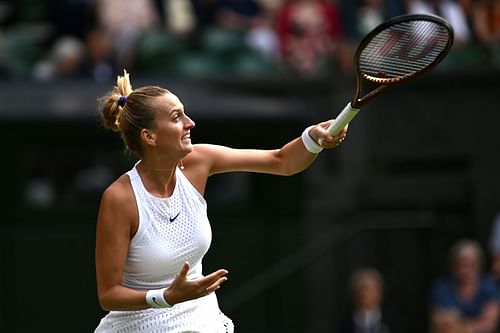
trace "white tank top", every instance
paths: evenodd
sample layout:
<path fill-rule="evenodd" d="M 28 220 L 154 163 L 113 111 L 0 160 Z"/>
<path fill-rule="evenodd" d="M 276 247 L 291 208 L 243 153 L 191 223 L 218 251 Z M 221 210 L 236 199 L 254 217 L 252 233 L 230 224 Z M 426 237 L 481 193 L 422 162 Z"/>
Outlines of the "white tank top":
<path fill-rule="evenodd" d="M 184 262 L 188 261 L 191 267 L 188 275 L 190 279 L 202 276 L 202 259 L 208 250 L 211 242 L 211 229 L 206 210 L 206 201 L 179 169 L 176 169 L 176 183 L 172 195 L 167 198 L 155 197 L 146 190 L 135 167 L 128 172 L 136 200 L 139 213 L 139 228 L 130 243 L 128 256 L 123 277 L 123 285 L 130 288 L 142 290 L 155 289 L 169 286 L 181 269 Z"/>
<path fill-rule="evenodd" d="M 139 225 L 136 233 L 130 242 L 128 256 L 123 276 L 123 285 L 136 290 L 146 290 L 167 287 L 172 283 L 185 261 L 189 262 L 191 267 L 187 278 L 192 279 L 202 276 L 202 260 L 211 243 L 211 229 L 207 215 L 206 201 L 179 169 L 176 169 L 176 184 L 172 195 L 167 198 L 155 197 L 146 190 L 135 167 L 128 173 L 136 199 L 139 215 Z M 135 311 L 112 311 L 102 319 L 95 332 L 104 333 L 173 332 L 195 332 L 226 333 L 234 330 L 232 322 L 220 311 L 215 293 L 204 297 L 176 304 L 172 308 L 160 309 L 150 309 Z"/>

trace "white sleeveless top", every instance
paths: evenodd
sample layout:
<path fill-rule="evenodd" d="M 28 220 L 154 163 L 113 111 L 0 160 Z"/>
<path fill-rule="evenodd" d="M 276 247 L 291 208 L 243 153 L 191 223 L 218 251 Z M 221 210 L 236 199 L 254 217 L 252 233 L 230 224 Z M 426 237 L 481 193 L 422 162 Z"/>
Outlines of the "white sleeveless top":
<path fill-rule="evenodd" d="M 176 184 L 172 195 L 167 198 L 155 197 L 146 190 L 135 167 L 128 173 L 135 196 L 139 214 L 139 227 L 129 246 L 128 255 L 123 276 L 123 285 L 129 288 L 139 290 L 157 289 L 170 286 L 182 267 L 184 262 L 188 261 L 191 268 L 187 275 L 190 280 L 202 276 L 202 260 L 211 243 L 211 229 L 206 211 L 207 207 L 205 200 L 184 175 L 181 170 L 176 169 Z M 102 319 L 95 332 L 114 332 L 118 333 L 139 332 L 187 332 L 220 333 L 233 332 L 233 323 L 219 309 L 215 292 L 205 297 L 176 304 L 172 308 L 162 309 L 150 309 L 135 311 L 112 311 Z"/>

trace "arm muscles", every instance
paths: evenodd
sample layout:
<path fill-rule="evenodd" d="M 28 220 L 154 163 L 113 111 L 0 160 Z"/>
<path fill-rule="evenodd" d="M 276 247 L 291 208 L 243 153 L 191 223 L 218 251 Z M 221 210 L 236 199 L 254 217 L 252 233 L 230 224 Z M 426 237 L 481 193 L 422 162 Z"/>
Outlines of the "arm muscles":
<path fill-rule="evenodd" d="M 255 172 L 282 175 L 292 175 L 306 169 L 315 159 L 318 155 L 310 153 L 306 150 L 300 138 L 296 138 L 279 149 L 269 150 L 247 149 L 234 149 L 222 146 L 208 145 L 197 145 L 196 148 L 205 158 L 208 164 L 209 175 L 226 172 L 237 171 Z"/>

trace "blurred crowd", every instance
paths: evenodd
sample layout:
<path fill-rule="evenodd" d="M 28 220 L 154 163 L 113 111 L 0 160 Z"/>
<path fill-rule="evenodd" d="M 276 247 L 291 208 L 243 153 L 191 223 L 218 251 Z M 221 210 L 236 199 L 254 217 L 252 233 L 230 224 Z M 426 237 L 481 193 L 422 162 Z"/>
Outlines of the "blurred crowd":
<path fill-rule="evenodd" d="M 446 273 L 433 279 L 429 292 L 427 332 L 432 333 L 495 333 L 500 332 L 500 246 L 500 214 L 492 236 L 491 254 L 484 252 L 482 246 L 476 241 L 472 239 L 459 239 L 450 247 Z M 385 305 L 388 300 L 384 300 L 384 285 L 382 275 L 377 269 L 364 267 L 352 272 L 350 284 L 352 295 L 352 307 L 342 320 L 336 332 L 341 333 L 405 333 L 405 328 L 399 320 L 406 309 L 388 311 Z"/>
<path fill-rule="evenodd" d="M 178 76 L 197 76 L 228 75 L 255 76 L 293 74 L 304 76 L 332 75 L 351 72 L 353 53 L 361 37 L 377 25 L 390 17 L 407 13 L 434 13 L 447 19 L 455 29 L 455 46 L 442 68 L 467 69 L 491 69 L 500 67 L 500 0 L 226 0 L 9 0 L 0 2 L 0 78 L 28 78 L 38 80 L 84 77 L 100 81 L 110 80 L 125 67 L 132 72 Z"/>

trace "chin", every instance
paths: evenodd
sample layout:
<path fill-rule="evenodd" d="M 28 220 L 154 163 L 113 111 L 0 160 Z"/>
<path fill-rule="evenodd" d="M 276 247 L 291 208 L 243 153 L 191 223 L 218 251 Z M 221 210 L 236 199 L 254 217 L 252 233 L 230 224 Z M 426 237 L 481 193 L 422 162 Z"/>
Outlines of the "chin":
<path fill-rule="evenodd" d="M 184 152 L 187 154 L 193 151 L 193 146 L 190 142 L 190 144 L 184 145 L 183 148 Z"/>

